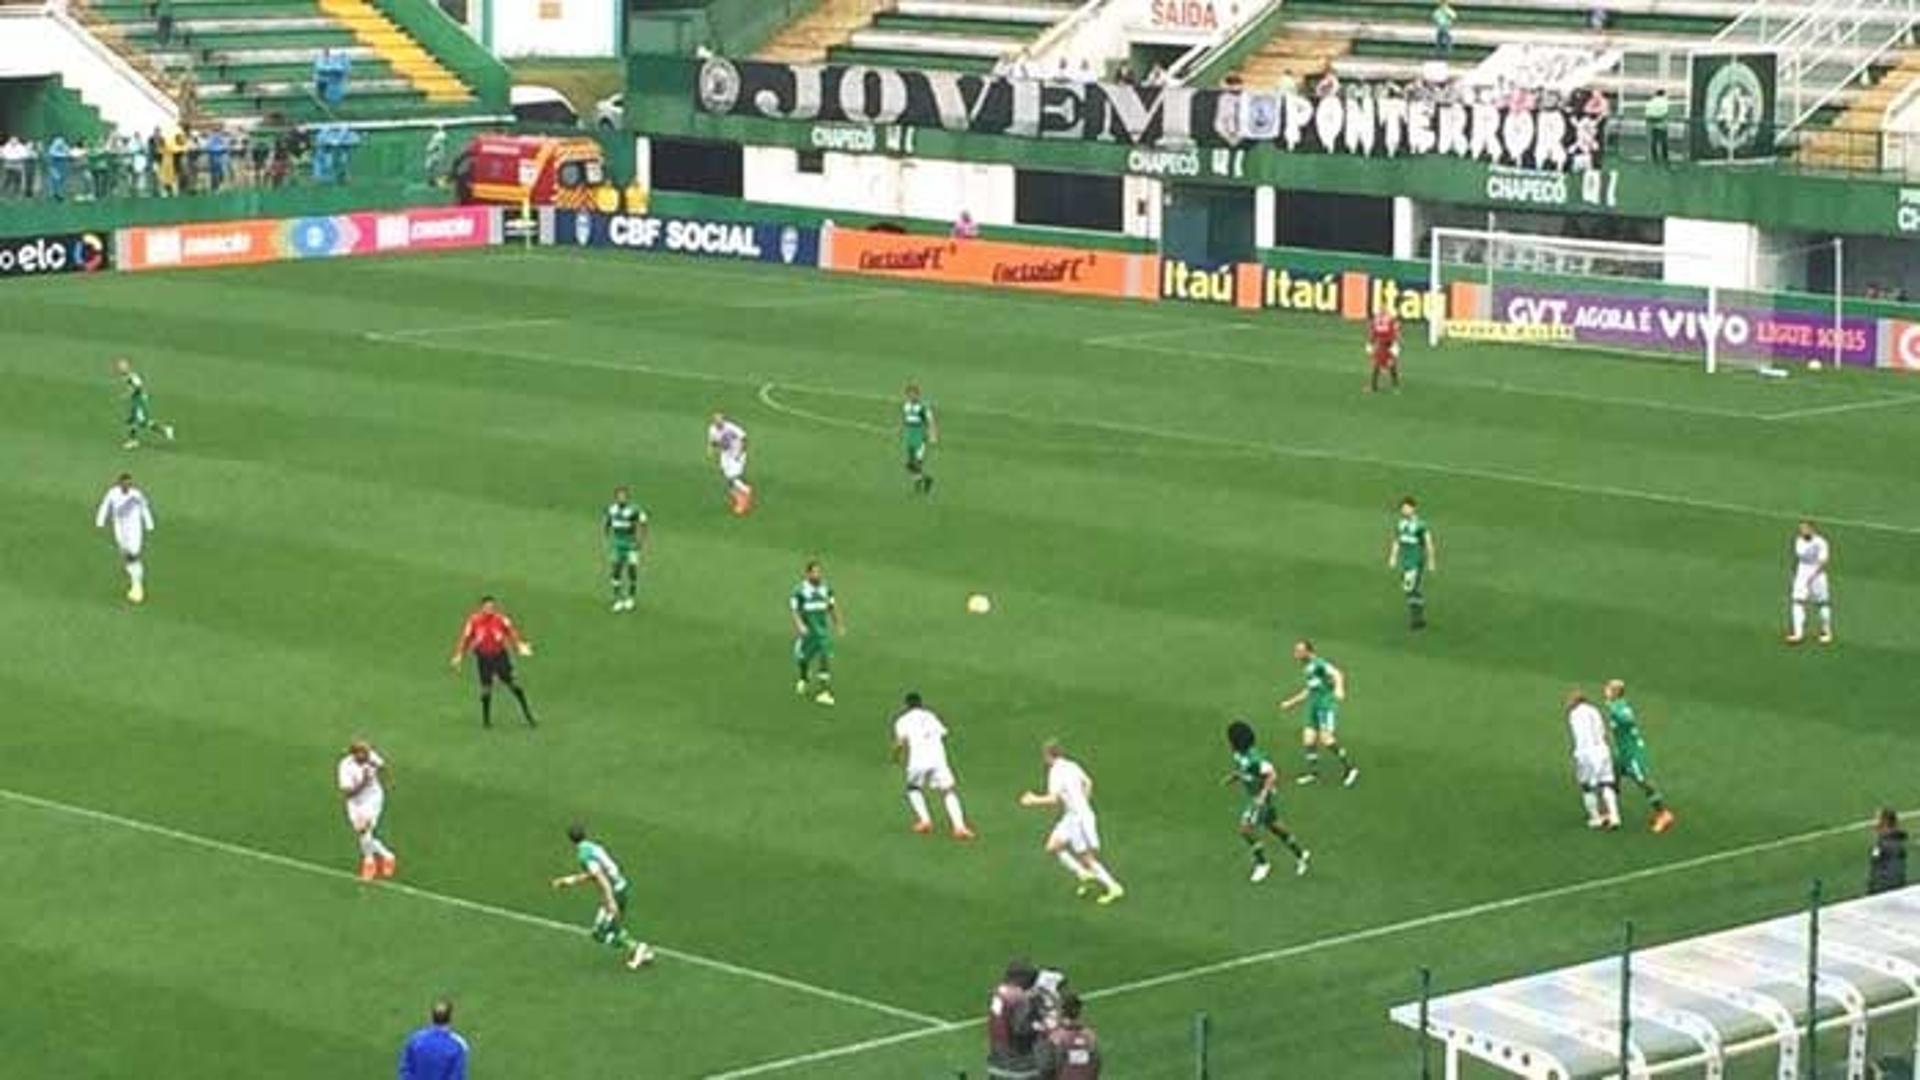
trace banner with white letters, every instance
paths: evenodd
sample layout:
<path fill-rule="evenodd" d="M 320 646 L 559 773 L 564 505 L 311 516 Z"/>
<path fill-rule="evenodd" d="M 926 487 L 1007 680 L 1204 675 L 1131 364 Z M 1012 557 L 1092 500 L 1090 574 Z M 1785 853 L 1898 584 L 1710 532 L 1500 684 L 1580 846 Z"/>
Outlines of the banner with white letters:
<path fill-rule="evenodd" d="M 1425 101 L 1358 87 L 1316 99 L 1284 92 L 1252 92 L 1020 79 L 957 72 L 842 65 L 795 65 L 710 59 L 699 70 L 697 106 L 708 113 L 809 123 L 848 123 L 1042 139 L 1110 142 L 1162 148 L 1273 145 L 1284 152 L 1379 157 L 1444 156 L 1533 169 L 1587 168 L 1600 162 L 1606 120 L 1556 107 L 1516 110 L 1487 105 Z"/>

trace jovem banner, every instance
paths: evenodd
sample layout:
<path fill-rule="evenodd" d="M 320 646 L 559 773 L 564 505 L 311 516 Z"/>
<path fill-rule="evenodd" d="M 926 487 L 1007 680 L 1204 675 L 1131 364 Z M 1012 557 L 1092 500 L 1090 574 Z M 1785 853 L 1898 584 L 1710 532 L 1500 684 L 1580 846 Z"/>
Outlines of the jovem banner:
<path fill-rule="evenodd" d="M 1341 94 L 1312 99 L 1289 93 L 1209 90 L 1180 86 L 1143 87 L 1126 84 L 1052 82 L 949 72 L 861 66 L 788 65 L 715 58 L 701 65 L 696 92 L 698 107 L 708 113 L 808 123 L 842 123 L 945 130 L 950 132 L 1165 147 L 1273 145 L 1288 153 L 1387 156 L 1443 155 L 1522 167 L 1550 169 L 1598 163 L 1603 145 L 1604 120 L 1560 109 L 1506 110 L 1489 105 L 1441 104 L 1385 94 Z"/>
<path fill-rule="evenodd" d="M 1697 53 L 1690 56 L 1689 155 L 1693 160 L 1746 160 L 1775 157 L 1776 54 L 1769 52 Z"/>
<path fill-rule="evenodd" d="M 111 246 L 100 233 L 79 233 L 50 234 L 22 237 L 0 238 L 0 278 L 23 277 L 92 272 L 107 269 L 111 262 Z"/>

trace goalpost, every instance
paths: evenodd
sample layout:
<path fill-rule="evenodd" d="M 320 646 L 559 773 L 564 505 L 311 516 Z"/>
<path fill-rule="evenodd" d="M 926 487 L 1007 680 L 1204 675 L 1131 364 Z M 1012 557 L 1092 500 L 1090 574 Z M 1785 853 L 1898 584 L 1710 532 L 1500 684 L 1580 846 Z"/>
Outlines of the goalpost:
<path fill-rule="evenodd" d="M 1841 299 L 1843 264 L 1839 240 L 1745 254 L 1747 281 L 1804 281 L 1814 260 L 1832 253 L 1831 288 L 1817 293 L 1734 289 L 1679 283 L 1724 276 L 1724 262 L 1742 255 L 1679 250 L 1664 246 L 1438 226 L 1430 235 L 1428 283 L 1439 315 L 1429 321 L 1429 344 L 1449 339 L 1606 350 L 1700 363 L 1709 374 L 1728 364 L 1771 370 L 1774 363 L 1841 363 L 1868 335 L 1846 319 Z"/>

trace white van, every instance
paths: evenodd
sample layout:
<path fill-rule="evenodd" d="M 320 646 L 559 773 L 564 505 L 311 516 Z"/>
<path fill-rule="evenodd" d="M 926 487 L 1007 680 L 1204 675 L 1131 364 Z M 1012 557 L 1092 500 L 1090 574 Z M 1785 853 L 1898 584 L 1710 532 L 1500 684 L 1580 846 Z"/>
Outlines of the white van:
<path fill-rule="evenodd" d="M 579 127 L 580 117 L 570 101 L 556 89 L 539 85 L 523 84 L 512 86 L 510 92 L 510 107 L 517 123 L 549 127 Z"/>

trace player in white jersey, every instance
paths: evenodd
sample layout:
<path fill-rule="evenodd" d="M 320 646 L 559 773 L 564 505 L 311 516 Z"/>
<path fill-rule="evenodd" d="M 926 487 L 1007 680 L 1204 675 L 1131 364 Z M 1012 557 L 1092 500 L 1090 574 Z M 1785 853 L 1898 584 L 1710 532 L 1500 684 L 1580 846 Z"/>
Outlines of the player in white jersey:
<path fill-rule="evenodd" d="M 747 436 L 742 427 L 721 412 L 714 412 L 707 433 L 708 454 L 717 457 L 722 476 L 726 483 L 733 513 L 744 516 L 752 507 L 753 490 L 745 479 L 747 464 Z"/>
<path fill-rule="evenodd" d="M 1805 637 L 1806 609 L 1809 602 L 1817 605 L 1821 626 L 1819 641 L 1826 645 L 1834 641 L 1828 572 L 1832 549 L 1827 539 L 1817 532 L 1811 520 L 1801 520 L 1793 541 L 1794 572 L 1790 590 L 1790 608 L 1791 630 L 1785 641 L 1792 646 L 1802 643 Z"/>
<path fill-rule="evenodd" d="M 96 516 L 96 528 L 110 528 L 130 582 L 126 598 L 135 605 L 144 601 L 144 564 L 142 560 L 145 534 L 155 528 L 149 501 L 143 491 L 134 485 L 131 473 L 122 473 L 101 499 Z"/>
<path fill-rule="evenodd" d="M 1060 743 L 1050 740 L 1043 747 L 1043 759 L 1048 767 L 1046 792 L 1025 792 L 1019 798 L 1022 807 L 1061 807 L 1061 816 L 1047 838 L 1045 849 L 1079 880 L 1079 896 L 1089 895 L 1097 882 L 1105 891 L 1097 901 L 1103 905 L 1113 903 L 1125 895 L 1125 890 L 1101 861 L 1097 821 L 1092 804 L 1093 780 L 1080 765 L 1066 757 Z"/>
<path fill-rule="evenodd" d="M 953 837 L 958 840 L 972 840 L 976 835 L 967 825 L 945 747 L 948 729 L 936 714 L 925 706 L 919 692 L 909 692 L 904 699 L 905 709 L 893 722 L 893 753 L 896 760 L 905 757 L 906 797 L 916 819 L 912 829 L 919 834 L 931 833 L 933 826 L 925 792 L 933 791 L 942 797 Z"/>
<path fill-rule="evenodd" d="M 1589 828 L 1614 830 L 1621 826 L 1617 786 L 1606 722 L 1599 709 L 1590 702 L 1577 687 L 1569 691 L 1566 701 L 1568 724 L 1572 735 L 1574 773 L 1587 813 Z"/>
<path fill-rule="evenodd" d="M 384 760 L 365 740 L 354 740 L 336 767 L 336 784 L 344 800 L 347 818 L 355 834 L 361 854 L 359 877 L 363 880 L 394 876 L 397 866 L 396 854 L 377 838 L 376 832 L 384 806 L 383 776 L 387 768 Z"/>

